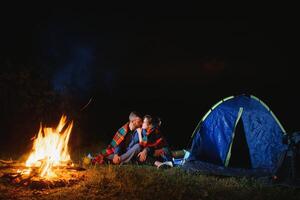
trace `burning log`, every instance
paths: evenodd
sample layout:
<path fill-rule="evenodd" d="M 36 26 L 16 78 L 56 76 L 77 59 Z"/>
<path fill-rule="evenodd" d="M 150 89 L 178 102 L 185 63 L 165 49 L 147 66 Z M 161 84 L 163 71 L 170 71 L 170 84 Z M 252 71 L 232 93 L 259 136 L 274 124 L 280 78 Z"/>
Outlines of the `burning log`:
<path fill-rule="evenodd" d="M 26 177 L 19 173 L 6 173 L 0 178 L 3 180 L 7 183 L 9 183 L 18 186 L 27 186 L 31 189 L 39 189 L 52 188 L 70 186 L 84 180 L 85 176 L 86 175 L 79 174 L 75 174 L 75 173 L 66 177 L 62 177 L 58 179 L 51 180 L 47 179 L 42 179 L 36 176 L 31 174 L 30 176 Z"/>
<path fill-rule="evenodd" d="M 3 164 L 13 164 L 17 162 L 17 161 L 10 160 L 6 161 L 8 160 L 1 160 L 0 158 L 0 163 Z"/>
<path fill-rule="evenodd" d="M 3 166 L 0 169 L 0 179 L 5 182 L 13 185 L 20 186 L 25 186 L 31 189 L 44 189 L 60 187 L 70 186 L 77 183 L 85 178 L 84 171 L 87 169 L 77 166 L 69 166 L 71 167 L 63 166 L 53 167 L 54 172 L 58 175 L 56 178 L 49 179 L 49 178 L 40 177 L 39 167 L 27 167 L 19 163 L 15 166 L 11 165 Z"/>
<path fill-rule="evenodd" d="M 21 163 L 17 161 L 9 161 L 11 162 L 1 165 L 0 166 L 0 170 L 9 169 L 18 169 L 22 171 L 28 169 L 34 169 L 36 170 L 40 168 L 38 167 L 28 167 L 23 163 Z M 78 171 L 85 171 L 86 169 L 82 167 L 78 166 L 74 166 L 74 164 L 73 163 L 66 166 L 54 166 L 53 169 L 55 170 L 59 169 L 61 170 Z"/>

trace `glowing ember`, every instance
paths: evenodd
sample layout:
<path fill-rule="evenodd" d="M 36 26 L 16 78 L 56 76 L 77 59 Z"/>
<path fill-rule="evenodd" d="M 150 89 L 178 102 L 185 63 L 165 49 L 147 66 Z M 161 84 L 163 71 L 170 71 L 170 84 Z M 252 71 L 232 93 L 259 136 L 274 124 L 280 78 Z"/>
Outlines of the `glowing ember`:
<path fill-rule="evenodd" d="M 56 177 L 55 171 L 54 173 L 53 167 L 60 166 L 65 166 L 69 163 L 71 163 L 70 155 L 68 151 L 68 143 L 71 131 L 73 126 L 73 121 L 65 128 L 66 123 L 66 116 L 63 115 L 61 118 L 59 123 L 56 129 L 45 127 L 44 129 L 41 125 L 39 132 L 37 136 L 34 140 L 33 147 L 32 151 L 28 158 L 26 162 L 26 167 L 38 167 L 40 171 L 39 172 L 40 177 L 49 178 Z"/>

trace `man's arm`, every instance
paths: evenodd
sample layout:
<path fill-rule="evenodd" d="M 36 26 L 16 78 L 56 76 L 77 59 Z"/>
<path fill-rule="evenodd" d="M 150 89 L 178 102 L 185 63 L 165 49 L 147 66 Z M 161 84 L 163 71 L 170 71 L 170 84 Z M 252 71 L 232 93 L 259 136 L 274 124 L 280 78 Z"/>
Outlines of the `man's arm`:
<path fill-rule="evenodd" d="M 114 153 L 115 155 L 119 155 L 121 151 L 121 150 L 120 146 L 116 146 L 114 149 Z"/>
<path fill-rule="evenodd" d="M 123 142 L 124 138 L 129 131 L 128 123 L 127 123 L 124 125 L 119 129 L 118 130 L 115 134 L 110 144 L 111 146 L 115 148 L 116 147 L 118 146 Z"/>

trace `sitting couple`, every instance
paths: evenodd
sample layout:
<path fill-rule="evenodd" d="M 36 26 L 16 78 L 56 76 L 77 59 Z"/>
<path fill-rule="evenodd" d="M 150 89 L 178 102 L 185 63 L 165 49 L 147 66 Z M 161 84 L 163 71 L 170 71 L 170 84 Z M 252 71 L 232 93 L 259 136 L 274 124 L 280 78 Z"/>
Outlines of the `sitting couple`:
<path fill-rule="evenodd" d="M 115 164 L 122 164 L 127 163 L 134 160 L 143 163 L 147 162 L 155 165 L 160 166 L 162 162 L 171 161 L 170 151 L 169 150 L 165 138 L 161 135 L 160 128 L 161 123 L 160 119 L 153 119 L 150 115 L 146 115 L 142 118 L 137 112 L 131 112 L 129 116 L 129 121 L 118 130 L 115 134 L 111 142 L 106 149 L 102 150 L 102 152 L 92 161 L 95 163 L 102 163 L 106 160 Z"/>

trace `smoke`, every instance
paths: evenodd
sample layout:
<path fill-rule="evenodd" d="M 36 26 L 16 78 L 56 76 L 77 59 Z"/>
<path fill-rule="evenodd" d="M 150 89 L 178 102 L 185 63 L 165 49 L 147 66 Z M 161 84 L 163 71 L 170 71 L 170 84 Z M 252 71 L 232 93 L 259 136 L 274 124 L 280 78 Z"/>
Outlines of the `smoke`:
<path fill-rule="evenodd" d="M 68 94 L 75 92 L 75 93 L 79 92 L 82 95 L 86 95 L 92 87 L 92 76 L 93 72 L 92 65 L 94 60 L 93 53 L 93 49 L 85 47 L 75 47 L 75 48 L 70 49 L 69 57 L 68 55 L 63 64 L 58 67 L 54 74 L 52 84 L 53 82 L 53 87 L 56 92 L 63 94 L 67 93 Z"/>

